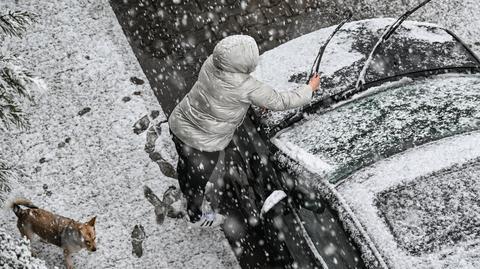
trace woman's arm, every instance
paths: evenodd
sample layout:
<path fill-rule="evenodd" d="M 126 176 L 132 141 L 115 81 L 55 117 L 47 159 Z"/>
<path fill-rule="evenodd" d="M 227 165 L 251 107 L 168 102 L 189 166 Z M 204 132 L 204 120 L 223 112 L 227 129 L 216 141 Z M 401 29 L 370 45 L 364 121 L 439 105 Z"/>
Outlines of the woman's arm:
<path fill-rule="evenodd" d="M 251 103 L 257 106 L 271 110 L 277 111 L 290 109 L 302 106 L 307 104 L 311 101 L 312 93 L 318 89 L 320 82 L 320 77 L 316 74 L 310 81 L 308 85 L 303 85 L 296 89 L 292 91 L 280 92 L 275 91 L 274 89 L 264 83 L 257 81 L 257 84 L 254 90 L 249 93 L 248 98 Z"/>

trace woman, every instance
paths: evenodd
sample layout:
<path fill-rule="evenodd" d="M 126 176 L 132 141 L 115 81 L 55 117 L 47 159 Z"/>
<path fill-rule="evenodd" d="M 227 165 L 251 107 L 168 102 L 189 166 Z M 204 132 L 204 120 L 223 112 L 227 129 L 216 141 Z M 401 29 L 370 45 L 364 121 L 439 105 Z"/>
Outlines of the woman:
<path fill-rule="evenodd" d="M 176 107 L 169 118 L 171 132 L 179 157 L 177 169 L 180 188 L 187 200 L 187 210 L 192 226 L 205 227 L 214 227 L 222 224 L 222 217 L 214 212 L 202 214 L 201 207 L 203 200 L 205 187 L 216 165 L 220 151 L 224 150 L 232 139 L 236 128 L 241 125 L 249 107 L 253 105 L 272 110 L 285 110 L 302 106 L 310 102 L 313 92 L 317 90 L 320 83 L 320 77 L 316 74 L 310 81 L 308 85 L 301 86 L 296 91 L 278 92 L 249 75 L 257 66 L 259 58 L 258 46 L 252 37 L 245 35 L 234 35 L 225 38 L 218 43 L 201 68 L 198 79 L 190 91 Z"/>

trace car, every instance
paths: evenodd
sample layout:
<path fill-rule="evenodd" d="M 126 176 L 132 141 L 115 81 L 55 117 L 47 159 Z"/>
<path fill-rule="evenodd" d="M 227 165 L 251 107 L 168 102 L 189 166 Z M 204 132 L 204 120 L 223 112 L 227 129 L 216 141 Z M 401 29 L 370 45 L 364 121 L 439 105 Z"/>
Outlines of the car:
<path fill-rule="evenodd" d="M 322 79 L 321 91 L 316 93 L 311 103 L 301 109 L 278 112 L 254 108 L 237 134 L 235 142 L 243 153 L 244 167 L 256 182 L 253 193 L 261 192 L 265 189 L 283 187 L 291 197 L 291 185 L 300 186 L 308 193 L 315 193 L 315 198 L 325 204 L 327 210 L 316 212 L 297 205 L 295 214 L 277 213 L 285 219 L 294 218 L 295 228 L 285 228 L 300 238 L 295 245 L 286 238 L 281 238 L 296 268 L 479 268 L 480 189 L 478 184 L 480 170 L 480 60 L 461 40 L 450 31 L 437 25 L 406 20 L 389 39 L 380 45 L 369 62 L 369 55 L 382 33 L 395 20 L 386 18 L 377 18 L 347 23 L 335 36 L 326 49 L 320 68 Z M 281 91 L 292 90 L 307 81 L 308 73 L 318 50 L 335 26 L 299 37 L 262 54 L 254 76 Z M 310 260 L 302 264 L 300 252 L 309 252 Z M 279 184 L 263 178 L 275 177 L 267 173 L 278 174 Z M 263 172 L 265 165 L 275 171 Z M 265 197 L 261 195 L 253 199 L 264 201 Z M 279 226 L 277 232 L 285 227 Z"/>

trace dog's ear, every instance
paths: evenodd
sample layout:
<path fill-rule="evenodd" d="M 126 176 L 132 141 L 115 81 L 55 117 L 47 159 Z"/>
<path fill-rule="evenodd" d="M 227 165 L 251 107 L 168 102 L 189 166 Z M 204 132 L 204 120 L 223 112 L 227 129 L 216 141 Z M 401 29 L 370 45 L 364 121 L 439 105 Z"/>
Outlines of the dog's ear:
<path fill-rule="evenodd" d="M 95 215 L 91 220 L 89 220 L 86 224 L 93 227 L 94 225 L 95 227 L 96 217 Z"/>

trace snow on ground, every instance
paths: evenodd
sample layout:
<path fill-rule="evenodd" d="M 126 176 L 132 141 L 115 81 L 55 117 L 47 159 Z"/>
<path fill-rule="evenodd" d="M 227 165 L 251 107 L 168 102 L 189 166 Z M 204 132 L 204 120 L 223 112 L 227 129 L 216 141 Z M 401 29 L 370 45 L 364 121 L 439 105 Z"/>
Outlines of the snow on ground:
<path fill-rule="evenodd" d="M 152 206 L 143 198 L 142 185 L 149 185 L 158 195 L 164 192 L 170 184 L 176 184 L 176 180 L 162 176 L 156 163 L 152 163 L 143 149 L 145 135 L 136 136 L 132 131 L 132 125 L 152 108 L 160 109 L 147 83 L 138 86 L 130 81 L 133 76 L 146 80 L 107 1 L 82 0 L 72 1 L 23 1 L 7 0 L 1 2 L 0 7 L 33 11 L 41 15 L 38 22 L 21 41 L 14 39 L 3 44 L 3 50 L 10 49 L 24 59 L 26 67 L 37 72 L 48 83 L 48 91 L 35 96 L 36 104 L 27 110 L 32 124 L 31 129 L 1 134 L 0 153 L 23 172 L 19 181 L 12 183 L 13 191 L 11 197 L 23 196 L 30 199 L 38 206 L 68 217 L 84 221 L 96 214 L 97 220 L 98 251 L 94 253 L 81 252 L 74 256 L 74 262 L 77 268 L 238 268 L 232 251 L 221 231 L 195 231 L 187 229 L 184 221 L 168 219 L 162 226 L 156 225 Z M 55 266 L 63 267 L 63 256 L 60 248 L 36 241 L 33 245 L 38 257 L 45 260 L 49 267 Z M 144 226 L 147 237 L 144 242 L 144 256 L 140 258 L 133 257 L 130 236 L 136 223 Z M 1 210 L 0 215 L 0 226 L 12 237 L 19 238 L 15 215 L 9 210 Z M 165 153 L 171 160 L 175 154 L 170 151 Z M 166 144 L 170 143 L 168 137 L 163 139 Z M 80 111 L 87 112 L 79 116 Z"/>
<path fill-rule="evenodd" d="M 32 257 L 32 254 L 29 248 L 28 240 L 17 238 L 10 236 L 7 232 L 0 228 L 0 268 L 4 269 L 13 268 L 43 269 L 47 268 L 43 260 Z"/>
<path fill-rule="evenodd" d="M 83 252 L 75 256 L 75 264 L 82 268 L 105 267 L 128 268 L 194 268 L 199 267 L 214 268 L 237 267 L 233 256 L 221 233 L 194 232 L 186 230 L 181 221 L 168 220 L 163 226 L 156 226 L 151 206 L 142 198 L 141 185 L 148 184 L 159 194 L 176 181 L 160 175 L 157 165 L 152 163 L 143 151 L 144 137 L 132 135 L 131 125 L 156 104 L 148 85 L 136 86 L 129 82 L 131 75 L 145 79 L 106 1 L 81 0 L 73 1 L 23 1 L 5 0 L 0 6 L 21 7 L 43 14 L 39 23 L 27 36 L 24 42 L 13 41 L 3 45 L 14 48 L 14 52 L 27 59 L 27 66 L 37 71 L 49 83 L 49 89 L 44 95 L 36 96 L 37 104 L 28 111 L 32 122 L 32 129 L 24 133 L 16 132 L 2 135 L 1 152 L 9 152 L 10 162 L 16 164 L 25 172 L 18 183 L 14 183 L 14 196 L 26 196 L 39 205 L 66 216 L 84 220 L 93 215 L 98 215 L 99 251 L 90 255 Z M 480 54 L 480 10 L 477 0 L 438 0 L 431 3 L 413 15 L 411 19 L 438 23 L 454 31 Z M 131 256 L 130 233 L 135 224 L 142 224 L 146 229 L 145 254 L 140 260 Z M 35 243 L 40 258 L 45 258 L 50 266 L 63 264 L 61 252 L 56 247 Z M 1 227 L 7 230 L 10 235 L 18 237 L 13 214 L 9 211 L 1 211 L 0 216 Z M 380 6 L 388 4 L 381 1 L 366 0 L 365 4 L 376 6 L 379 14 L 384 14 Z M 92 110 L 81 117 L 76 114 L 87 106 Z M 318 41 L 313 43 L 312 58 L 320 45 Z M 304 61 L 307 71 L 312 60 Z M 130 102 L 121 101 L 122 97 L 130 97 Z M 344 63 L 352 58 L 333 63 Z M 165 153 L 170 156 L 175 155 L 171 151 Z"/>
<path fill-rule="evenodd" d="M 435 245 L 428 251 L 421 251 L 414 256 L 403 244 L 419 239 L 418 234 L 427 229 L 432 229 L 436 233 L 448 232 L 450 228 L 444 226 L 450 222 L 452 229 L 456 225 L 464 225 L 463 221 L 474 222 L 479 220 L 478 211 L 470 210 L 478 206 L 478 195 L 478 186 L 478 170 L 469 171 L 478 166 L 478 159 L 480 155 L 480 131 L 448 138 L 417 147 L 379 162 L 352 175 L 337 187 L 338 191 L 353 211 L 375 243 L 388 259 L 393 268 L 479 268 L 480 262 L 478 255 L 480 248 L 480 239 L 477 235 L 461 231 L 446 236 L 443 242 L 427 242 Z M 395 200 L 390 203 L 399 202 L 398 208 L 388 208 L 387 219 L 393 226 L 395 236 L 387 225 L 380 211 L 386 207 L 377 204 L 385 200 L 381 197 L 391 192 L 409 192 L 405 188 L 415 188 L 418 185 L 422 189 L 416 189 L 417 195 L 433 197 L 429 193 L 446 194 L 453 199 L 428 199 L 418 200 L 416 205 L 409 204 L 419 197 L 413 197 L 404 201 Z M 457 176 L 441 176 L 450 171 L 464 173 L 473 181 L 468 183 L 477 186 L 464 193 L 465 197 L 460 200 L 461 193 L 454 194 L 462 189 L 452 188 L 459 182 Z M 397 217 L 392 217 L 391 213 L 402 208 L 410 208 L 402 214 L 408 213 L 411 218 L 407 217 L 400 222 Z M 435 227 L 424 227 L 431 224 L 432 218 L 442 224 Z M 471 214 L 455 219 L 455 214 L 463 211 Z M 411 226 L 407 232 L 401 228 L 409 225 L 409 222 Z M 477 197 L 473 199 L 468 199 L 469 194 Z M 428 214 L 418 211 L 428 209 Z M 419 237 L 425 240 L 428 235 Z M 437 185 L 438 180 L 444 181 Z M 462 164 L 468 163 L 472 164 L 466 166 Z"/>

